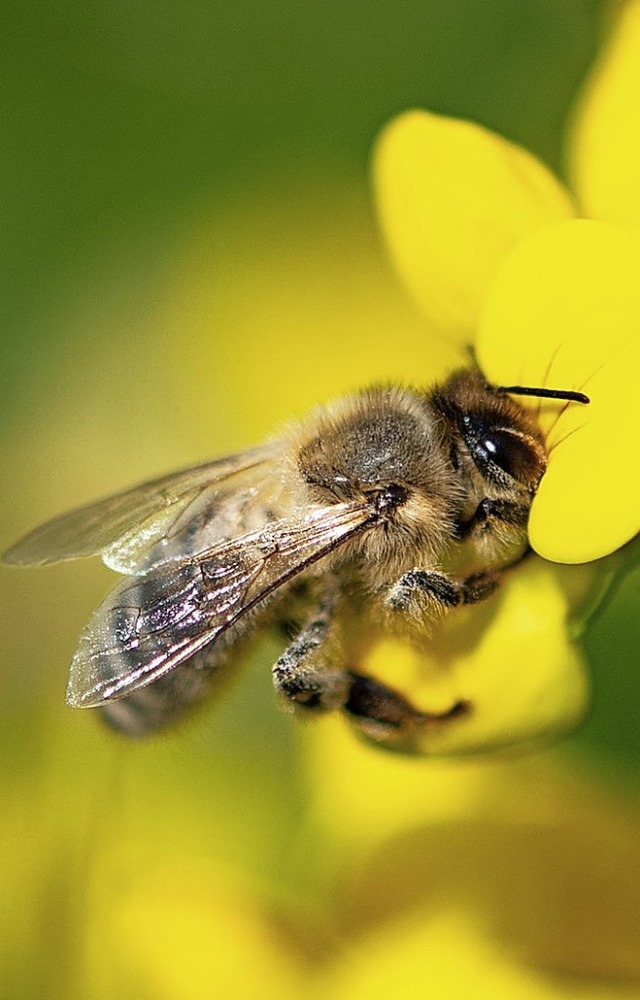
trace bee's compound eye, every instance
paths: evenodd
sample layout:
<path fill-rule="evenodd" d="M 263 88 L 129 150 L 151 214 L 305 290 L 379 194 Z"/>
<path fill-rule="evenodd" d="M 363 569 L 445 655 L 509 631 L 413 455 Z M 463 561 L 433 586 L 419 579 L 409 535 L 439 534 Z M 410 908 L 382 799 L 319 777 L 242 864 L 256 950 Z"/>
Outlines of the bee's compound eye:
<path fill-rule="evenodd" d="M 487 459 L 497 465 L 505 471 L 511 473 L 511 448 L 512 442 L 509 435 L 496 431 L 491 434 L 486 436 L 480 440 L 479 445 L 480 450 L 486 454 Z"/>
<path fill-rule="evenodd" d="M 486 462 L 497 466 L 517 481 L 524 483 L 539 477 L 539 456 L 529 443 L 517 434 L 501 429 L 494 429 L 480 437 L 477 447 L 480 457 Z"/>

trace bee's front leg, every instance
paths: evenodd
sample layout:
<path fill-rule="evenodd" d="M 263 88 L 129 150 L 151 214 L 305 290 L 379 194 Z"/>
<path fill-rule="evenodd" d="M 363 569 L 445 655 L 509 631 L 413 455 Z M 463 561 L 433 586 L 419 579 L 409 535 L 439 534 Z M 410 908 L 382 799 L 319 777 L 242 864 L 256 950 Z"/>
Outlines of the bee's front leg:
<path fill-rule="evenodd" d="M 294 706 L 301 706 L 305 708 L 326 711 L 342 708 L 347 701 L 352 681 L 346 672 L 328 666 L 325 650 L 331 628 L 336 597 L 332 594 L 322 601 L 306 624 L 276 662 L 272 671 L 274 685 L 278 693 Z"/>
<path fill-rule="evenodd" d="M 530 503 L 496 499 L 484 498 L 478 505 L 473 515 L 468 520 L 460 522 L 457 527 L 458 537 L 462 539 L 473 539 L 488 534 L 495 533 L 498 528 L 502 531 L 512 531 L 516 535 L 525 530 L 530 512 Z"/>
<path fill-rule="evenodd" d="M 482 572 L 458 579 L 436 570 L 423 570 L 415 568 L 405 573 L 387 592 L 385 599 L 385 605 L 393 611 L 437 617 L 460 605 L 477 603 L 486 599 L 498 588 L 500 580 L 500 571 Z"/>

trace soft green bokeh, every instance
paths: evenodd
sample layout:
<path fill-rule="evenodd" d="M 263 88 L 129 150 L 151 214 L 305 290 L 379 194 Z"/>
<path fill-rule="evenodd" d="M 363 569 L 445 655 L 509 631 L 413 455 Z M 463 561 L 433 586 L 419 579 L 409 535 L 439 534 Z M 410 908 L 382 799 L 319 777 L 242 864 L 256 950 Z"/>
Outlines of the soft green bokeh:
<path fill-rule="evenodd" d="M 164 470 L 251 444 L 316 401 L 369 380 L 394 377 L 427 382 L 448 355 L 424 357 L 419 350 L 421 323 L 384 261 L 368 198 L 367 158 L 377 129 L 399 109 L 417 104 L 481 121 L 560 166 L 560 134 L 571 99 L 598 45 L 601 5 L 587 0 L 384 4 L 67 3 L 13 3 L 3 19 L 1 318 L 3 344 L 0 457 L 4 474 L 3 543 L 52 513 Z M 559 749 L 519 763 L 451 765 L 400 761 L 360 748 L 334 723 L 302 728 L 276 708 L 268 671 L 276 648 L 259 646 L 239 683 L 191 725 L 154 744 L 129 746 L 105 734 L 92 714 L 64 706 L 65 669 L 80 629 L 113 577 L 100 565 L 84 563 L 28 572 L 0 569 L 3 617 L 1 728 L 0 995 L 10 997 L 181 998 L 208 996 L 371 996 L 372 955 L 380 957 L 379 983 L 436 984 L 443 995 L 468 996 L 475 977 L 491 984 L 493 995 L 623 997 L 638 993 L 637 886 L 639 821 L 634 787 L 639 758 L 638 574 L 627 577 L 585 639 L 596 685 L 593 715 L 583 731 Z"/>

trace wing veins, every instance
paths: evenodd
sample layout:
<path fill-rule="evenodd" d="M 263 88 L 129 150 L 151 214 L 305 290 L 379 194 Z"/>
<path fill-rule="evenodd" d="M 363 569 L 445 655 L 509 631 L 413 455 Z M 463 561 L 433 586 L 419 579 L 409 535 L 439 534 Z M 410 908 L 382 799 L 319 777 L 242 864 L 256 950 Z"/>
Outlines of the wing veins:
<path fill-rule="evenodd" d="M 123 697 L 165 675 L 215 641 L 275 591 L 354 537 L 380 522 L 379 514 L 367 507 L 344 505 L 349 508 L 341 511 L 341 519 L 330 525 L 323 525 L 320 518 L 312 526 L 313 530 L 296 543 L 296 529 L 288 528 L 289 539 L 282 549 L 276 540 L 277 534 L 272 524 L 266 530 L 274 534 L 274 547 L 253 570 L 249 578 L 243 577 L 236 586 L 225 584 L 233 591 L 238 587 L 238 594 L 229 602 L 237 607 L 222 621 L 214 625 L 215 614 L 204 614 L 207 600 L 215 600 L 215 594 L 221 592 L 222 578 L 214 588 L 206 587 L 190 613 L 196 616 L 190 627 L 198 628 L 197 634 L 176 639 L 169 649 L 150 650 L 149 659 L 123 674 L 101 679 L 94 673 L 94 684 L 75 684 L 81 677 L 86 662 L 106 656 L 109 663 L 109 647 L 96 650 L 85 659 L 82 655 L 83 640 L 73 661 L 68 702 L 81 707 L 93 707 Z M 247 598 L 274 556 L 279 554 L 288 559 L 295 558 L 297 551 L 310 546 L 314 547 L 298 561 L 283 567 L 283 571 Z M 197 569 L 204 583 L 204 564 L 218 554 L 228 552 L 229 547 L 217 546 L 182 566 L 180 570 Z M 266 531 L 260 530 L 236 540 L 232 547 L 241 552 L 245 547 L 262 540 Z M 157 635 L 170 634 L 175 620 L 148 634 L 150 641 Z M 323 529 L 341 532 L 337 536 L 331 537 L 323 544 L 315 544 L 314 540 L 322 537 Z M 132 642 L 121 644 L 124 652 L 130 652 L 140 645 L 139 639 L 134 646 Z M 136 624 L 144 610 L 144 606 L 138 606 Z M 192 581 L 182 588 L 182 594 L 187 594 Z M 348 521 L 358 515 L 359 519 L 349 526 Z M 130 606 L 124 606 L 125 611 L 135 610 Z M 109 611 L 117 610 L 115 604 Z M 114 654 L 120 650 L 113 647 Z"/>
<path fill-rule="evenodd" d="M 233 477 L 268 463 L 275 454 L 274 445 L 266 445 L 235 455 L 194 466 L 166 476 L 147 481 L 132 488 L 84 505 L 50 520 L 32 530 L 4 553 L 3 560 L 9 564 L 37 565 L 100 554 L 156 516 L 160 518 L 182 502 L 184 506 L 208 489 Z"/>

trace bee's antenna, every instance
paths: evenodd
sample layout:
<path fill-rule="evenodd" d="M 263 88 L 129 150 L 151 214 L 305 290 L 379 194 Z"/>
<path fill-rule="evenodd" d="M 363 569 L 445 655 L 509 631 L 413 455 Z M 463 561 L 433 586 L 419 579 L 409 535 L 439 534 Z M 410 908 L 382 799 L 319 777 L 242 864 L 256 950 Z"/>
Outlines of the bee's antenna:
<path fill-rule="evenodd" d="M 590 403 L 590 398 L 582 392 L 570 390 L 562 390 L 521 386 L 501 386 L 496 388 L 495 391 L 505 393 L 542 398 L 546 398 L 578 402 L 584 404 Z"/>

